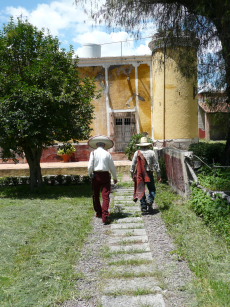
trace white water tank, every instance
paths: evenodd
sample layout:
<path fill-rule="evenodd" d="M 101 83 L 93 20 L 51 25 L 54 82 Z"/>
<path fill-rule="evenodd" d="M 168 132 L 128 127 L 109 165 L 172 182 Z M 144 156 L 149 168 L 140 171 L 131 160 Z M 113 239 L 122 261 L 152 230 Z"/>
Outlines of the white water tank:
<path fill-rule="evenodd" d="M 84 55 L 83 56 L 87 58 L 96 58 L 101 57 L 101 45 L 95 44 L 86 44 L 88 45 L 84 45 L 84 47 L 83 51 Z"/>

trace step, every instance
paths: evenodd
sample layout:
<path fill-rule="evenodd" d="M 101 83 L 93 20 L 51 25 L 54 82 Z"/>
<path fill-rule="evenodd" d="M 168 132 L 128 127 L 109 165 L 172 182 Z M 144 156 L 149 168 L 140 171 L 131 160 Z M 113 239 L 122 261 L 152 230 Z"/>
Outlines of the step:
<path fill-rule="evenodd" d="M 146 230 L 144 229 L 111 229 L 111 235 L 114 236 L 142 236 L 146 235 Z"/>
<path fill-rule="evenodd" d="M 143 244 L 139 244 L 123 245 L 114 245 L 110 246 L 110 251 L 113 252 L 132 252 L 133 250 L 133 253 L 140 252 L 149 252 L 150 250 L 149 244 L 147 243 L 141 243 Z"/>
<path fill-rule="evenodd" d="M 158 282 L 155 277 L 135 277 L 133 278 L 128 278 L 130 279 L 125 278 L 121 278 L 115 279 L 117 278 L 110 279 L 106 279 L 106 286 L 103 290 L 104 294 L 108 294 L 121 293 L 126 294 L 126 292 L 132 292 L 132 293 L 136 292 L 136 293 L 143 291 L 148 291 L 152 294 L 157 294 L 155 293 L 160 292 L 163 290 L 158 286 L 159 282 Z"/>
<path fill-rule="evenodd" d="M 143 221 L 142 223 L 138 222 L 137 223 L 133 223 L 129 222 L 131 223 L 116 223 L 111 224 L 111 229 L 130 229 L 128 228 L 137 229 L 142 228 L 143 230 L 144 226 L 144 225 Z"/>
<path fill-rule="evenodd" d="M 148 276 L 148 274 L 153 274 L 158 271 L 157 270 L 156 264 L 155 266 L 154 263 L 148 263 L 150 264 L 131 265 L 110 265 L 107 271 L 110 276 L 117 275 L 121 276 L 124 274 L 128 274 L 132 275 L 132 273 L 134 277 L 139 277 L 136 275 L 140 274 Z"/>
<path fill-rule="evenodd" d="M 152 295 L 132 296 L 126 296 L 128 295 L 114 297 L 108 296 L 102 296 L 102 301 L 101 299 L 102 307 L 128 307 L 126 306 L 135 307 L 146 307 L 144 306 L 153 307 L 165 307 L 164 299 L 162 294 L 155 294 L 157 295 Z"/>
<path fill-rule="evenodd" d="M 130 241 L 138 244 L 139 243 L 147 243 L 148 241 L 148 236 L 146 235 L 142 235 L 144 236 L 136 236 L 120 237 L 110 237 L 108 240 L 109 244 L 114 244 L 112 245 L 119 244 L 128 245 Z"/>
<path fill-rule="evenodd" d="M 111 264 L 116 263 L 120 261 L 140 261 L 138 260 L 143 261 L 141 260 L 145 261 L 146 260 L 148 262 L 153 260 L 152 253 L 150 252 L 142 252 L 144 253 L 125 254 L 127 253 L 121 254 L 112 254 L 110 259 L 109 262 Z"/>
<path fill-rule="evenodd" d="M 143 223 L 143 218 L 141 217 L 127 217 L 125 218 L 121 218 L 116 221 L 117 224 L 120 223 L 118 224 L 123 223 L 129 223 L 140 222 L 142 221 Z"/>

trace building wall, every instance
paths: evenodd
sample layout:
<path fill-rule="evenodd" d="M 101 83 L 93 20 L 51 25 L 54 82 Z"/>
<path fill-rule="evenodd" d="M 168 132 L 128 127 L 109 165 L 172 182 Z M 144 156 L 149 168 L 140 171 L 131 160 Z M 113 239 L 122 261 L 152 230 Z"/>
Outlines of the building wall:
<path fill-rule="evenodd" d="M 147 132 L 151 137 L 152 131 L 152 103 L 151 86 L 150 81 L 151 83 L 150 74 L 150 66 L 146 64 L 141 64 L 138 68 L 138 76 L 139 80 L 138 85 L 138 93 L 141 98 L 145 98 L 143 99 L 145 100 L 139 99 L 139 108 L 140 124 L 140 128 L 141 132 Z"/>
<path fill-rule="evenodd" d="M 158 50 L 153 57 L 153 111 L 154 133 L 154 139 L 164 139 L 168 140 L 173 139 L 191 139 L 198 138 L 198 110 L 197 99 L 194 95 L 194 88 L 197 82 L 195 78 L 185 78 L 181 73 L 177 64 L 179 60 L 176 52 L 168 49 L 165 62 L 165 69 L 163 64 L 164 58 L 163 50 Z"/>
<path fill-rule="evenodd" d="M 93 66 L 89 67 L 79 67 L 79 71 L 82 77 L 88 77 L 95 78 L 96 85 L 96 89 L 100 92 L 101 96 L 97 99 L 92 101 L 92 105 L 93 104 L 95 109 L 94 110 L 95 117 L 91 126 L 93 130 L 93 135 L 97 135 L 101 134 L 103 135 L 107 135 L 107 116 L 105 111 L 106 109 L 105 90 L 104 92 L 105 86 L 105 68 L 101 66 Z"/>
<path fill-rule="evenodd" d="M 101 91 L 101 97 L 98 99 L 92 102 L 95 108 L 95 118 L 92 124 L 92 136 L 103 134 L 115 138 L 114 129 L 116 114 L 126 114 L 131 113 L 135 114 L 136 124 L 136 128 L 135 133 L 146 132 L 152 137 L 152 110 L 151 87 L 151 78 L 150 73 L 151 57 L 147 55 L 148 64 L 141 62 L 139 57 L 130 57 L 130 60 L 107 58 L 88 59 L 83 63 L 80 61 L 79 69 L 81 76 L 92 77 L 96 79 L 97 89 Z"/>
<path fill-rule="evenodd" d="M 135 104 L 135 100 L 134 93 L 136 92 L 135 83 L 135 69 L 133 65 L 111 65 L 108 70 L 109 86 L 109 95 L 110 105 L 111 109 L 116 110 L 121 110 L 130 109 L 134 108 Z"/>

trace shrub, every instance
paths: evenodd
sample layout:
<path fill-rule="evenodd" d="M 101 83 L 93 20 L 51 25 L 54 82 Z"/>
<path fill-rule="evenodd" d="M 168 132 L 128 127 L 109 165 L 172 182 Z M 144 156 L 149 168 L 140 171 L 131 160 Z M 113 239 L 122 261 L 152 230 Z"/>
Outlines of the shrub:
<path fill-rule="evenodd" d="M 221 143 L 206 143 L 200 142 L 202 143 L 195 143 L 190 145 L 189 148 L 190 151 L 193 151 L 194 155 L 195 155 L 202 159 L 205 163 L 210 164 L 216 163 L 214 164 L 220 163 L 220 165 L 223 161 L 223 158 L 224 154 L 225 144 Z"/>
<path fill-rule="evenodd" d="M 72 144 L 67 142 L 68 143 L 64 143 L 58 147 L 58 149 L 57 154 L 60 155 L 66 154 L 70 155 L 76 151 L 76 149 Z"/>
<path fill-rule="evenodd" d="M 61 185 L 65 184 L 66 185 L 75 184 L 75 185 L 83 183 L 89 183 L 91 180 L 89 176 L 71 175 L 63 175 L 59 174 L 59 175 L 50 175 L 43 176 L 43 183 L 47 185 L 57 185 L 57 184 Z M 0 186 L 19 185 L 29 184 L 31 179 L 27 176 L 23 176 L 21 177 L 0 177 Z"/>
<path fill-rule="evenodd" d="M 66 175 L 65 178 L 65 184 L 67 185 L 71 184 L 72 180 L 72 179 L 71 175 Z"/>
<path fill-rule="evenodd" d="M 59 182 L 57 183 L 61 185 L 62 183 L 63 185 L 64 179 L 63 175 L 59 174 L 61 175 L 57 175 L 56 177 L 56 181 Z"/>
<path fill-rule="evenodd" d="M 230 191 L 230 180 L 229 182 L 230 174 L 230 169 L 218 168 L 212 168 L 212 169 L 205 167 L 203 167 L 200 171 L 198 175 L 198 178 L 201 185 L 209 189 L 216 191 Z"/>
<path fill-rule="evenodd" d="M 72 181 L 74 184 L 78 184 L 81 183 L 81 176 L 79 175 L 72 175 Z"/>
<path fill-rule="evenodd" d="M 196 187 L 192 187 L 192 197 L 190 201 L 190 206 L 198 216 L 202 217 L 205 223 L 213 229 L 217 233 L 224 237 L 228 244 L 230 244 L 230 225 L 229 221 L 230 217 L 230 207 L 226 199 L 218 197 L 214 200 L 208 195 L 203 191 Z"/>

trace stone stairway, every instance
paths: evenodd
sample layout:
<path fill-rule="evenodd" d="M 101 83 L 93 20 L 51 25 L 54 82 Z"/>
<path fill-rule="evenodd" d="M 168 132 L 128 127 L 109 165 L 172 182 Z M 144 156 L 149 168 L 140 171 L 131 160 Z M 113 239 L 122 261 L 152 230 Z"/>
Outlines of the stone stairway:
<path fill-rule="evenodd" d="M 133 203 L 132 198 L 133 188 L 120 188 L 115 191 L 112 202 L 112 216 L 116 214 L 118 218 L 115 218 L 109 229 L 108 252 L 109 256 L 108 265 L 103 275 L 103 280 L 101 304 L 102 307 L 121 307 L 125 306 L 134 307 L 165 307 L 163 292 L 159 281 L 157 277 L 158 271 L 156 266 L 150 249 L 142 215 L 141 214 L 139 203 Z"/>

